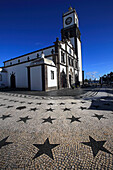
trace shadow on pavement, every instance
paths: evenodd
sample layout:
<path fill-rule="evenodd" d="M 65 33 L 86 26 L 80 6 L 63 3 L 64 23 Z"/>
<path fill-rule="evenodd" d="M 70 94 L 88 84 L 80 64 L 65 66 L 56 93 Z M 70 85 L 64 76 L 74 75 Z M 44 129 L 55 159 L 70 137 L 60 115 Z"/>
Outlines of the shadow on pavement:
<path fill-rule="evenodd" d="M 113 111 L 113 97 L 108 97 L 104 96 L 106 97 L 101 97 L 100 99 L 92 100 L 92 102 L 89 108 L 87 109 L 92 110 L 100 110 Z"/>

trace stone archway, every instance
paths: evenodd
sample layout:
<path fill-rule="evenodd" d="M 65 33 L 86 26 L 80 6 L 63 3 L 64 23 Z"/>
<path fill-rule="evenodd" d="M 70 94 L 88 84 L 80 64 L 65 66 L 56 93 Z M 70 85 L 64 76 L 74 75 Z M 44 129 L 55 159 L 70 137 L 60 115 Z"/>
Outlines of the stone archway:
<path fill-rule="evenodd" d="M 10 82 L 11 88 L 16 88 L 15 78 L 15 74 L 13 73 L 12 73 L 10 78 Z"/>

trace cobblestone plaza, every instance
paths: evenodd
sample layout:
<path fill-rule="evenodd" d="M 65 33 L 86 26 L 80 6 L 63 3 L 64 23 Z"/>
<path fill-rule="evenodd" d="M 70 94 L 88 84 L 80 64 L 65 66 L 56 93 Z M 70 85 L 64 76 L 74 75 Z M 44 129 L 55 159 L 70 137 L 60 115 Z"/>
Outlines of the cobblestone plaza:
<path fill-rule="evenodd" d="M 52 97 L 34 96 L 30 95 L 9 93 L 0 92 L 0 169 L 10 169 L 8 170 L 17 169 L 76 169 L 113 169 L 113 98 L 112 89 L 109 89 L 109 93 L 106 88 L 102 88 L 94 92 L 90 91 L 80 96 L 80 98 L 76 99 L 73 97 Z"/>

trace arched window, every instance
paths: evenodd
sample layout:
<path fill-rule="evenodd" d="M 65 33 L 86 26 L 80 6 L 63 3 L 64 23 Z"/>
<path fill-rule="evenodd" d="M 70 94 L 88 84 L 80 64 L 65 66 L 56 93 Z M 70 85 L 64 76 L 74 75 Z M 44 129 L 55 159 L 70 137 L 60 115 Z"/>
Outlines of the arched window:
<path fill-rule="evenodd" d="M 0 73 L 0 81 L 2 81 L 2 75 Z"/>

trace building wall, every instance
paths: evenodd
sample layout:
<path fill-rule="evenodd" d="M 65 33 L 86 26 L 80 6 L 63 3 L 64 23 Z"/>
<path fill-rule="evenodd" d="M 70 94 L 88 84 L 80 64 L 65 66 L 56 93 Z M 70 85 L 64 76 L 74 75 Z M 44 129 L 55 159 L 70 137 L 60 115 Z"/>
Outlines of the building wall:
<path fill-rule="evenodd" d="M 31 86 L 31 90 L 38 90 L 42 91 L 42 66 L 37 66 L 35 67 L 31 67 L 30 70 L 30 74 Z"/>
<path fill-rule="evenodd" d="M 8 85 L 7 80 L 7 72 L 0 72 L 0 87 L 7 87 L 7 83 Z"/>
<path fill-rule="evenodd" d="M 11 84 L 10 79 L 12 73 L 14 73 L 15 74 L 16 88 L 28 88 L 28 79 L 27 66 L 29 66 L 30 62 L 22 64 L 21 64 L 10 67 L 8 67 L 6 68 L 7 72 L 7 81 L 8 79 L 7 84 L 9 88 Z"/>
<path fill-rule="evenodd" d="M 47 66 L 47 73 L 48 83 L 48 87 L 56 87 L 57 85 L 57 68 L 55 67 Z M 54 71 L 54 79 L 51 79 L 51 71 Z"/>

